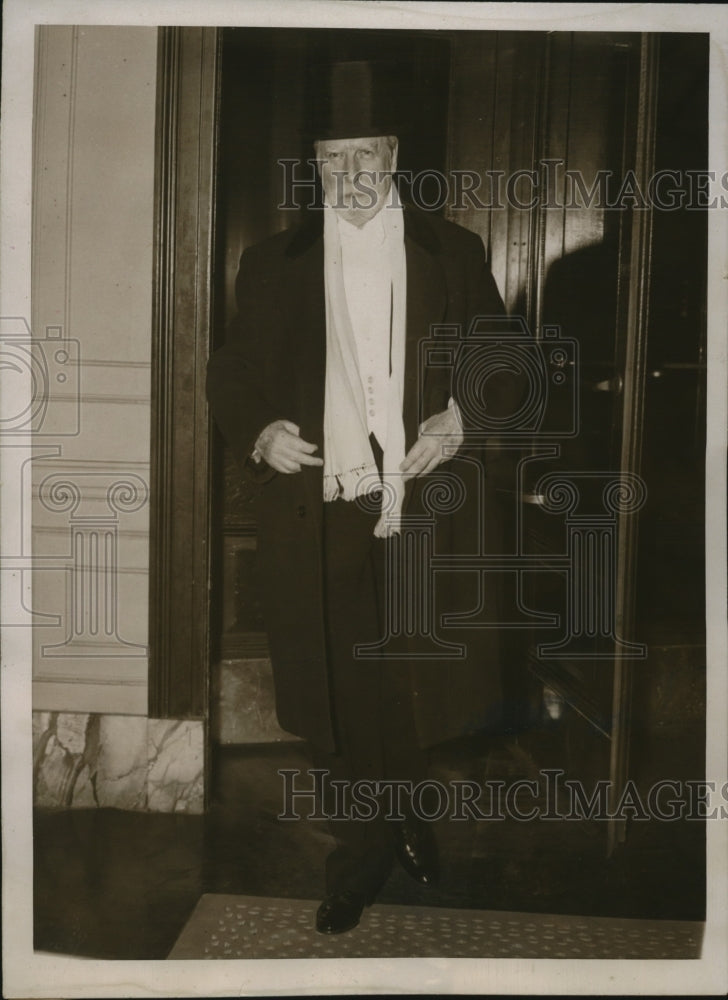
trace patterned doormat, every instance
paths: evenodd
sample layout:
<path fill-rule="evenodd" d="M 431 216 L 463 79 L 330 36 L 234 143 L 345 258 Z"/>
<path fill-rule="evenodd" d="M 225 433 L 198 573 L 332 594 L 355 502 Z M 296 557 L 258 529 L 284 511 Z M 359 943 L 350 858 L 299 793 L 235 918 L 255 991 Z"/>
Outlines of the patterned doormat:
<path fill-rule="evenodd" d="M 168 958 L 173 959 L 208 959 L 410 957 L 513 958 L 684 959 L 699 957 L 703 930 L 703 923 L 557 915 L 375 904 L 364 911 L 359 927 L 343 935 L 329 936 L 316 933 L 313 926 L 319 901 L 210 894 L 202 896 Z"/>

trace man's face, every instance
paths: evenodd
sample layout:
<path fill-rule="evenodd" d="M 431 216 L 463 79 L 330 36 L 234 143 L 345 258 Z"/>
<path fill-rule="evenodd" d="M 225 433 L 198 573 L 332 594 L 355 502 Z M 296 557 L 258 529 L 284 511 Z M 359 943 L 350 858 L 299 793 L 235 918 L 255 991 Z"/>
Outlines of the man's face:
<path fill-rule="evenodd" d="M 391 187 L 393 174 L 396 169 L 397 141 L 394 137 L 379 136 L 337 140 L 323 140 L 315 144 L 318 166 L 327 202 L 346 220 L 361 227 L 380 210 Z"/>

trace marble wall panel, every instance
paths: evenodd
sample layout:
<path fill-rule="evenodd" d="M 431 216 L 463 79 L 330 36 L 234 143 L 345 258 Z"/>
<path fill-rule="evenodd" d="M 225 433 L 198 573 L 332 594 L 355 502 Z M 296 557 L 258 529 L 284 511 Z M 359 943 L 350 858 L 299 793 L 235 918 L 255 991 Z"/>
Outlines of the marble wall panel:
<path fill-rule="evenodd" d="M 203 728 L 201 723 L 191 720 L 149 720 L 148 731 L 148 761 L 147 782 L 148 810 L 158 812 L 179 812 L 198 813 L 202 811 L 204 762 Z"/>
<path fill-rule="evenodd" d="M 66 712 L 33 712 L 34 804 L 41 808 L 85 808 L 108 807 L 137 811 L 201 813 L 204 805 L 204 735 L 202 722 L 197 720 L 152 720 L 138 716 L 121 716 Z"/>

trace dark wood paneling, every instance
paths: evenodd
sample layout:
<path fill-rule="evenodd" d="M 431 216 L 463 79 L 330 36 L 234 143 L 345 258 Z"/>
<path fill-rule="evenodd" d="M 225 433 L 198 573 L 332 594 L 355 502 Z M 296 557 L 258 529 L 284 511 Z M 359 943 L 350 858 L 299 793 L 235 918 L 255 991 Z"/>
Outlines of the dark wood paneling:
<path fill-rule="evenodd" d="M 213 258 L 218 80 L 218 32 L 211 28 L 161 28 L 159 34 L 154 305 L 153 310 L 151 549 L 150 556 L 150 656 L 149 711 L 151 717 L 206 718 L 209 665 L 210 493 L 209 423 L 204 384 L 212 321 L 211 280 Z"/>

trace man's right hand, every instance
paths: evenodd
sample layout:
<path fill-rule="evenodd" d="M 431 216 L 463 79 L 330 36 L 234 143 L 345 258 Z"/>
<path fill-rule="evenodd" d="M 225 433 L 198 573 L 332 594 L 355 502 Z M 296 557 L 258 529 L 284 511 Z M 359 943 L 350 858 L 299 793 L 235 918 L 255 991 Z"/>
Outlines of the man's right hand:
<path fill-rule="evenodd" d="M 291 473 L 300 472 L 302 465 L 319 466 L 323 465 L 323 459 L 312 455 L 319 447 L 301 439 L 299 426 L 287 420 L 277 420 L 265 427 L 256 441 L 255 448 L 270 467 L 281 473 Z"/>

